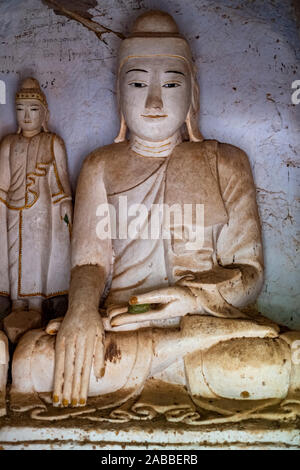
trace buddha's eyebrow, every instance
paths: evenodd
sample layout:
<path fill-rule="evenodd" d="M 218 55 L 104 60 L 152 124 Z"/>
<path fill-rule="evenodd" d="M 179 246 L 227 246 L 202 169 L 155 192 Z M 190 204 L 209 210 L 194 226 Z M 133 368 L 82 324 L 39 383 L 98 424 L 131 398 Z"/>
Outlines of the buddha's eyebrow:
<path fill-rule="evenodd" d="M 130 72 L 143 72 L 148 73 L 148 71 L 141 69 L 130 69 L 130 70 L 126 72 L 126 74 Z"/>
<path fill-rule="evenodd" d="M 169 70 L 171 71 L 167 71 L 164 73 L 171 73 L 180 74 L 184 76 L 186 75 L 183 73 L 184 72 Z"/>

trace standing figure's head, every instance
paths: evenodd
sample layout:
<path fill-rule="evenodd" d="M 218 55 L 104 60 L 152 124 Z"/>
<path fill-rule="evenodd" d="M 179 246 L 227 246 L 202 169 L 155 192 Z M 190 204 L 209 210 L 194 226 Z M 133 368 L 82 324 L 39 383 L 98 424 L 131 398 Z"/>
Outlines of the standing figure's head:
<path fill-rule="evenodd" d="M 186 124 L 190 141 L 202 141 L 203 139 L 198 127 L 199 93 L 195 69 L 190 48 L 187 42 L 179 33 L 176 23 L 169 14 L 159 11 L 150 11 L 140 16 L 134 24 L 131 35 L 122 42 L 119 56 L 118 89 L 119 103 L 121 118 L 121 130 L 115 142 L 125 141 L 127 128 L 138 137 L 147 141 L 158 142 L 170 138 Z"/>
<path fill-rule="evenodd" d="M 18 133 L 24 132 L 27 133 L 36 133 L 41 131 L 42 129 L 46 132 L 48 131 L 47 126 L 47 122 L 49 117 L 49 113 L 46 98 L 40 87 L 39 82 L 33 78 L 26 78 L 22 83 L 20 88 L 16 95 L 16 111 L 18 126 L 19 126 Z"/>

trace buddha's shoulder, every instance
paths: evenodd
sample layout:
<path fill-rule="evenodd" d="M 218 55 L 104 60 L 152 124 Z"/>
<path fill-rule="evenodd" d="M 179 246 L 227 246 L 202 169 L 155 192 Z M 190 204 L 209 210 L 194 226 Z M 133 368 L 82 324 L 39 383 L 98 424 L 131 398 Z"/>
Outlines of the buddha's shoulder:
<path fill-rule="evenodd" d="M 218 157 L 218 169 L 220 174 L 234 174 L 251 173 L 250 163 L 247 155 L 245 151 L 238 147 L 231 144 L 225 143 L 218 143 L 218 149 L 217 153 Z"/>
<path fill-rule="evenodd" d="M 128 142 L 122 142 L 120 143 L 115 143 L 98 148 L 89 154 L 86 158 L 84 162 L 84 166 L 94 167 L 105 166 L 110 166 L 114 164 L 118 161 L 120 163 L 121 160 L 125 158 L 128 153 Z"/>
<path fill-rule="evenodd" d="M 232 157 L 233 159 L 240 158 L 246 154 L 243 150 L 231 144 L 218 141 L 216 140 L 209 139 L 198 142 L 183 142 L 179 147 L 186 152 L 190 153 L 192 155 L 198 156 L 199 154 L 204 152 L 206 153 L 225 154 L 228 158 Z"/>
<path fill-rule="evenodd" d="M 210 160 L 215 160 L 217 164 L 226 167 L 234 169 L 242 165 L 248 165 L 249 163 L 247 155 L 244 150 L 238 147 L 228 143 L 220 142 L 216 140 L 204 140 L 200 142 L 183 142 L 180 146 L 181 149 L 187 157 L 188 155 L 190 159 L 197 159 L 202 156 Z"/>

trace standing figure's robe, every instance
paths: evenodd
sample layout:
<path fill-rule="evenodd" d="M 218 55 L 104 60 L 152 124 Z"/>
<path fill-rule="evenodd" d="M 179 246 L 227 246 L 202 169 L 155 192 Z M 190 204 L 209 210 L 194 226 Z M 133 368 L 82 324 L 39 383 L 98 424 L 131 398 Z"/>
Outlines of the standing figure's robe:
<path fill-rule="evenodd" d="M 27 138 L 22 135 L 8 135 L 2 142 L 0 166 L 0 296 L 10 296 L 12 300 L 18 300 L 36 296 L 46 298 L 67 293 L 70 275 L 70 225 L 64 221 L 61 212 L 61 203 L 68 200 L 71 205 L 71 191 L 68 178 L 66 159 L 54 156 L 54 147 L 55 139 L 61 139 L 53 133 L 43 132 L 31 138 Z"/>

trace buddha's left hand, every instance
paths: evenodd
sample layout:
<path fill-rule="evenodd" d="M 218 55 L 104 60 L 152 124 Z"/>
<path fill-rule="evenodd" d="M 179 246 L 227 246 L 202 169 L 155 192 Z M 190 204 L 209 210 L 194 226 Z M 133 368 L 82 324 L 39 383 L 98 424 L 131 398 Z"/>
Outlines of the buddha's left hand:
<path fill-rule="evenodd" d="M 128 313 L 128 307 L 120 306 L 115 305 L 108 309 L 108 316 L 112 327 L 141 322 L 156 320 L 166 319 L 183 316 L 189 313 L 203 313 L 197 302 L 197 298 L 191 292 L 188 288 L 178 286 L 156 289 L 148 293 L 137 295 L 131 298 L 129 302 L 131 305 L 152 304 L 152 308 L 144 313 Z M 157 304 L 157 308 L 153 308 L 153 304 Z"/>

